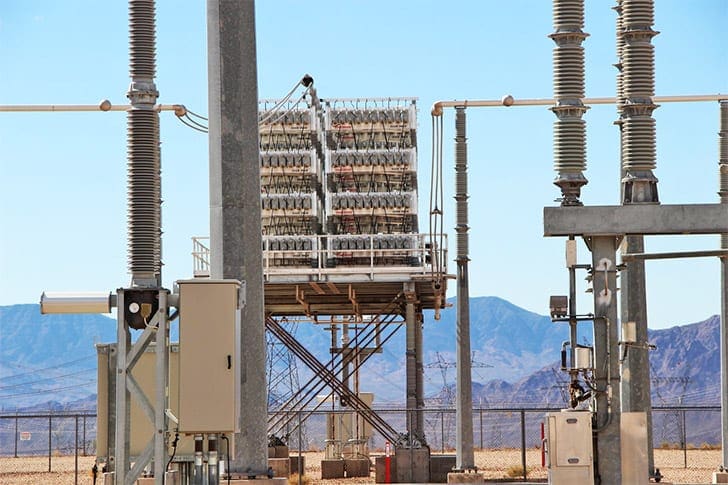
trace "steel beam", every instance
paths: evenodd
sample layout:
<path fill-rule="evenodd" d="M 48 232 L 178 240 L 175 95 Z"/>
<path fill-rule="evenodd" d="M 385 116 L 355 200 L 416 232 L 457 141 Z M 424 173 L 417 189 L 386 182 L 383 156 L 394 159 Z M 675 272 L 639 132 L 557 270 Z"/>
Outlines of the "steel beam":
<path fill-rule="evenodd" d="M 637 205 L 615 206 L 561 207 L 545 207 L 543 212 L 544 222 L 544 237 L 556 236 L 584 235 L 595 236 L 607 236 L 631 234 L 654 235 L 687 234 L 715 234 L 728 232 L 728 204 L 691 204 L 689 205 Z"/>

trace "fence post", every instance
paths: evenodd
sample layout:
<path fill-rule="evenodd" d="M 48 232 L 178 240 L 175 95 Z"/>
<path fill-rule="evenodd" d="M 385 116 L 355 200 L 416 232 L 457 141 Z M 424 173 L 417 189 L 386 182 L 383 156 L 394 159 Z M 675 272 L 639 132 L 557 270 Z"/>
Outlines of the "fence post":
<path fill-rule="evenodd" d="M 482 450 L 484 446 L 483 433 L 483 414 L 482 405 L 479 410 L 479 418 L 480 438 L 480 449 Z"/>
<path fill-rule="evenodd" d="M 688 469 L 687 468 L 687 455 L 686 422 L 686 413 L 685 409 L 681 409 L 682 427 L 682 438 L 683 444 L 684 464 L 684 468 Z"/>
<path fill-rule="evenodd" d="M 78 485 L 78 453 L 79 431 L 79 416 L 75 414 L 75 447 L 74 445 L 75 451 L 75 482 L 74 480 L 75 485 Z"/>
<path fill-rule="evenodd" d="M 18 453 L 18 440 L 19 436 L 18 423 L 18 415 L 16 410 L 15 423 L 15 428 L 14 449 L 14 457 L 17 458 L 18 456 L 17 451 Z"/>
<path fill-rule="evenodd" d="M 50 474 L 51 470 L 51 464 L 52 444 L 52 432 L 51 434 L 52 426 L 52 415 L 53 414 L 49 413 L 48 420 L 48 471 Z"/>
<path fill-rule="evenodd" d="M 83 438 L 82 442 L 83 448 L 83 456 L 87 456 L 87 452 L 86 431 L 86 412 L 84 412 L 83 417 Z"/>
<path fill-rule="evenodd" d="M 440 413 L 441 421 L 441 449 L 443 454 L 445 452 L 445 448 L 444 441 L 445 441 L 444 434 L 444 428 L 445 430 L 444 421 L 444 412 L 442 409 Z"/>
<path fill-rule="evenodd" d="M 526 450 L 526 442 L 525 419 L 525 410 L 522 409 L 520 412 L 521 430 L 521 457 L 523 473 L 524 482 L 527 478 Z"/>

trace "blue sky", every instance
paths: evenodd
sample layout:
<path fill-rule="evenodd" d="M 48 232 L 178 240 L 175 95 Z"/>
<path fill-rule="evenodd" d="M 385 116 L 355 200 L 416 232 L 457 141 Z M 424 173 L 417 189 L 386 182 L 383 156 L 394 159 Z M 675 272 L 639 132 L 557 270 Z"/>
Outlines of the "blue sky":
<path fill-rule="evenodd" d="M 314 76 L 320 97 L 364 97 L 411 96 L 419 98 L 420 214 L 427 214 L 430 158 L 430 104 L 439 99 L 495 99 L 509 93 L 518 98 L 551 97 L 551 3 L 544 0 L 483 1 L 274 1 L 257 2 L 259 96 L 265 98 L 282 97 L 305 72 Z M 112 290 L 130 283 L 126 268 L 126 123 L 124 113 L 0 113 L 0 304 L 36 302 L 43 290 Z M 541 210 L 558 196 L 552 165 L 552 113 L 543 107 L 468 109 L 471 210 L 471 295 L 497 295 L 534 312 L 546 314 L 550 294 L 566 294 L 568 280 L 563 259 L 563 240 L 542 238 Z M 123 105 L 128 84 L 127 2 L 2 0 L 0 10 L 0 104 L 94 104 L 105 98 Z M 656 10 L 656 92 L 660 95 L 728 93 L 728 3 L 724 0 L 658 0 Z M 163 181 L 164 285 L 192 275 L 190 236 L 208 234 L 207 139 L 164 112 L 161 124 Z M 657 110 L 659 187 L 662 203 L 716 203 L 718 103 L 664 105 Z M 205 1 L 157 1 L 157 82 L 161 103 L 181 103 L 198 113 L 207 114 Z M 719 261 L 710 259 L 647 262 L 649 326 L 659 328 L 701 320 L 720 311 Z M 616 204 L 619 200 L 618 136 L 613 106 L 594 106 L 587 114 L 588 171 L 583 197 L 585 204 Z M 586 0 L 587 96 L 613 96 L 615 87 L 613 2 Z M 445 113 L 446 226 L 454 253 L 452 142 L 454 117 L 451 111 Z M 647 251 L 716 249 L 718 237 L 649 237 Z M 579 293 L 579 312 L 592 311 L 590 296 Z M 590 259 L 584 245 L 580 244 L 580 263 Z M 420 229 L 426 230 L 427 218 L 421 216 Z"/>

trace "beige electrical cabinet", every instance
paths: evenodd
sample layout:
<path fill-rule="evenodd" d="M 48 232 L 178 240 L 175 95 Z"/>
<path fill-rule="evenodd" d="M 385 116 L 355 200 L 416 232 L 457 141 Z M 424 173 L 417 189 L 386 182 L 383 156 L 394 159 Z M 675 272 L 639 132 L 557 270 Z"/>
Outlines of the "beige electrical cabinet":
<path fill-rule="evenodd" d="M 236 280 L 197 280 L 179 280 L 179 326 L 180 337 L 178 416 L 180 433 L 214 433 L 239 431 L 238 415 L 240 388 L 239 356 L 240 328 L 240 282 Z"/>
<path fill-rule="evenodd" d="M 109 415 L 115 415 L 111 409 L 114 403 L 109 401 L 115 389 L 116 363 L 110 356 L 115 355 L 117 346 L 113 344 L 96 344 L 98 359 L 97 416 L 97 456 L 102 463 L 106 461 L 113 443 L 109 443 L 109 437 L 114 435 L 109 427 L 113 425 L 113 419 L 110 423 Z M 130 453 L 132 457 L 140 456 L 154 432 L 154 427 L 136 400 L 132 398 L 130 404 Z M 156 386 L 155 380 L 156 360 L 154 342 L 143 353 L 132 371 L 133 376 L 150 402 L 154 402 Z M 179 346 L 173 343 L 170 349 L 169 364 L 170 379 L 169 383 L 170 409 L 174 416 L 178 414 L 179 353 Z M 180 436 L 175 456 L 179 458 L 188 458 L 194 455 L 194 442 L 192 437 Z M 169 427 L 172 431 L 176 427 L 174 423 L 169 423 Z M 167 441 L 172 442 L 173 435 Z M 171 446 L 168 452 L 172 452 Z"/>
<path fill-rule="evenodd" d="M 545 448 L 547 461 L 549 483 L 556 485 L 592 485 L 594 481 L 592 427 L 591 423 L 592 413 L 588 411 L 580 411 L 564 410 L 566 411 L 547 413 L 545 423 Z"/>

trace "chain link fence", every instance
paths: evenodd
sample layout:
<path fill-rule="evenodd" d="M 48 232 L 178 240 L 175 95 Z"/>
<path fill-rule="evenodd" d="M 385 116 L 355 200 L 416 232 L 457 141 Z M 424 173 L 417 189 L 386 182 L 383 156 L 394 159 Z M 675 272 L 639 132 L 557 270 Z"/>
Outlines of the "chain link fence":
<path fill-rule="evenodd" d="M 678 483 L 710 483 L 712 473 L 721 464 L 722 456 L 720 445 L 720 407 L 656 407 L 653 411 L 652 429 L 655 452 L 655 467 L 659 468 L 665 482 Z M 542 438 L 541 424 L 546 413 L 558 409 L 536 408 L 474 408 L 473 413 L 473 443 L 476 450 L 476 465 L 487 479 L 519 478 L 524 479 L 546 479 L 546 471 L 542 466 L 541 442 Z M 48 471 L 52 471 L 52 457 L 64 455 L 94 455 L 96 439 L 96 413 L 71 411 L 59 413 L 24 413 L 0 414 L 0 457 L 48 456 Z M 423 412 L 427 445 L 435 454 L 454 454 L 456 434 L 454 409 L 430 409 Z M 331 411 L 316 411 L 305 421 L 306 437 L 302 444 L 304 449 L 324 449 L 326 436 L 326 415 Z M 413 414 L 404 409 L 377 409 L 378 414 L 397 430 L 406 430 L 408 419 L 413 419 Z M 385 438 L 374 432 L 368 443 L 373 454 L 384 451 Z M 291 449 L 297 449 L 300 435 L 294 422 L 288 438 Z"/>

